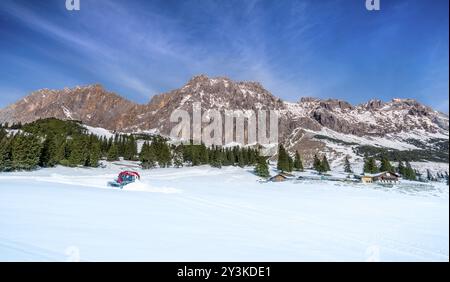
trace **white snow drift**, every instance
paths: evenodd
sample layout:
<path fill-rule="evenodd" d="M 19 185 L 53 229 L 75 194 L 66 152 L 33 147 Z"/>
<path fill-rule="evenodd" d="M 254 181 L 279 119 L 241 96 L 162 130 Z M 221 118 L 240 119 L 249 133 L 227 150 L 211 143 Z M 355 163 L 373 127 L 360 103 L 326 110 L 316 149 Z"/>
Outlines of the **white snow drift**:
<path fill-rule="evenodd" d="M 249 169 L 232 168 L 214 169 L 209 167 L 157 169 L 142 172 L 142 181 L 122 190 L 106 187 L 106 183 L 115 177 L 122 167 L 109 164 L 107 169 L 73 169 L 61 167 L 30 172 L 0 174 L 0 261 L 260 261 L 449 261 L 449 207 L 448 186 L 437 184 L 423 191 L 398 187 L 388 188 L 312 181 L 308 182 L 260 183 Z"/>

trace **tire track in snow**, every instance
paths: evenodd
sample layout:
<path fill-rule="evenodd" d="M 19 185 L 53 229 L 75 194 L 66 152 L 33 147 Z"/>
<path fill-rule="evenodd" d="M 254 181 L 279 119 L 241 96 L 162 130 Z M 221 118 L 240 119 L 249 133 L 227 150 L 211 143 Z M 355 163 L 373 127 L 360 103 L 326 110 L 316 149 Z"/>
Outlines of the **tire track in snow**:
<path fill-rule="evenodd" d="M 27 255 L 31 256 L 30 259 L 32 261 L 49 261 L 53 262 L 64 261 L 64 258 L 66 258 L 63 253 L 59 253 L 54 251 L 26 243 L 14 241 L 8 239 L 0 238 L 0 249 L 7 249 Z"/>

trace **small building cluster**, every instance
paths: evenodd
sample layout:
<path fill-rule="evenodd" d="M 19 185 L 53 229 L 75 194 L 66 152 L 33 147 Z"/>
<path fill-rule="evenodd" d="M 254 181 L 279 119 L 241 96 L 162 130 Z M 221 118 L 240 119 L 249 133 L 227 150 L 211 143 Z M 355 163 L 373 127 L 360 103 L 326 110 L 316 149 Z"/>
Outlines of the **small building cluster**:
<path fill-rule="evenodd" d="M 295 179 L 295 176 L 291 174 L 283 172 L 280 173 L 270 178 L 269 177 L 269 181 L 274 182 L 283 182 L 289 180 Z"/>
<path fill-rule="evenodd" d="M 365 184 L 371 184 L 375 183 L 384 184 L 397 184 L 400 176 L 398 174 L 390 172 L 380 172 L 382 173 L 372 174 L 364 174 L 361 178 L 361 182 Z"/>
<path fill-rule="evenodd" d="M 357 182 L 365 184 L 388 184 L 386 185 L 398 184 L 400 176 L 398 174 L 390 172 L 383 172 L 375 174 L 354 175 L 354 177 L 349 176 L 346 178 L 334 177 L 330 175 L 308 176 L 300 176 L 296 178 L 293 174 L 282 172 L 268 179 L 268 181 L 273 182 L 283 182 L 291 180 L 327 181 L 348 182 Z"/>

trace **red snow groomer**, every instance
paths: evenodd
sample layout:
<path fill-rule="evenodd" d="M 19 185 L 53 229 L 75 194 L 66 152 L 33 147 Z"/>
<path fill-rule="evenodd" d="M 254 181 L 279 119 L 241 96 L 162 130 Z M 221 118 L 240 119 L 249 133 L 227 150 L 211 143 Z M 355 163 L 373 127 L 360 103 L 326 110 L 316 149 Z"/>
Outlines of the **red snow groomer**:
<path fill-rule="evenodd" d="M 120 173 L 117 179 L 108 183 L 109 186 L 113 187 L 117 187 L 121 189 L 125 186 L 136 181 L 136 180 L 140 180 L 140 176 L 139 173 L 132 171 L 124 171 Z"/>

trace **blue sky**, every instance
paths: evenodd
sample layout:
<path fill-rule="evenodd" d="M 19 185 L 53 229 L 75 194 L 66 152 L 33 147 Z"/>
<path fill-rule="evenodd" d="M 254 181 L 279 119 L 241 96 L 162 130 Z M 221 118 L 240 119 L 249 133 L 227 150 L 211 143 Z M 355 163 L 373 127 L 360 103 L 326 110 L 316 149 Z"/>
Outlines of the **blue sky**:
<path fill-rule="evenodd" d="M 108 89 L 139 103 L 146 103 L 154 95 L 180 87 L 194 75 L 227 76 L 235 80 L 259 81 L 275 95 L 289 101 L 296 101 L 303 96 L 344 99 L 356 104 L 372 99 L 414 98 L 448 114 L 449 82 L 449 0 L 381 0 L 381 11 L 370 12 L 365 9 L 365 0 L 306 0 L 290 1 L 260 0 L 154 0 L 81 0 L 81 11 L 66 11 L 65 0 L 1 0 L 0 5 L 0 108 L 38 89 L 70 87 L 95 83 L 101 83 Z"/>

